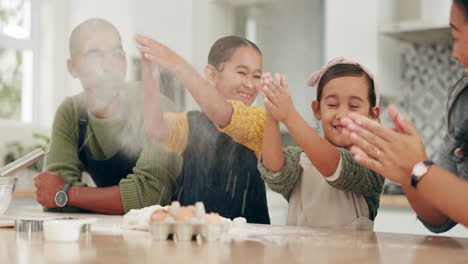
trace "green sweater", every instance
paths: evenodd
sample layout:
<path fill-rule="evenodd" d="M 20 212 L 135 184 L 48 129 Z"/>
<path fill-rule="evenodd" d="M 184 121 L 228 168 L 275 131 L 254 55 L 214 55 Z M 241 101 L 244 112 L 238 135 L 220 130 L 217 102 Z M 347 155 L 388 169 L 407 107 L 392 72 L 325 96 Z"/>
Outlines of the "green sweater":
<path fill-rule="evenodd" d="M 128 84 L 126 100 L 128 104 L 128 115 L 120 114 L 114 117 L 103 119 L 96 118 L 93 114 L 88 111 L 89 121 L 87 127 L 85 144 L 91 153 L 93 159 L 102 160 L 110 158 L 126 145 L 141 146 L 142 151 L 131 174 L 129 174 L 119 182 L 120 192 L 125 212 L 135 208 L 140 208 L 156 204 L 166 205 L 170 202 L 171 196 L 176 187 L 175 178 L 180 172 L 182 165 L 182 159 L 175 153 L 168 152 L 163 148 L 151 143 L 146 134 L 143 121 L 141 84 Z M 85 168 L 79 157 L 79 148 L 78 144 L 79 136 L 78 122 L 81 108 L 86 101 L 84 92 L 74 96 L 66 98 L 58 108 L 54 119 L 50 147 L 50 152 L 46 157 L 43 171 L 49 171 L 61 174 L 67 182 L 77 186 L 86 186 L 82 181 L 82 174 Z M 162 107 L 166 111 L 174 111 L 174 106 L 170 100 L 161 96 Z M 75 211 L 73 207 L 59 211 Z"/>
<path fill-rule="evenodd" d="M 374 220 L 377 214 L 380 198 L 383 188 L 384 178 L 378 174 L 359 164 L 355 161 L 352 152 L 339 148 L 342 161 L 342 168 L 339 177 L 334 181 L 326 181 L 333 187 L 346 192 L 352 192 L 363 195 L 367 203 L 369 211 L 369 219 Z M 289 201 L 290 197 L 303 170 L 299 162 L 302 149 L 298 147 L 288 147 L 283 149 L 285 158 L 285 163 L 282 169 L 277 172 L 271 172 L 265 168 L 261 157 L 259 158 L 258 167 L 262 177 L 272 190 L 284 196 Z"/>

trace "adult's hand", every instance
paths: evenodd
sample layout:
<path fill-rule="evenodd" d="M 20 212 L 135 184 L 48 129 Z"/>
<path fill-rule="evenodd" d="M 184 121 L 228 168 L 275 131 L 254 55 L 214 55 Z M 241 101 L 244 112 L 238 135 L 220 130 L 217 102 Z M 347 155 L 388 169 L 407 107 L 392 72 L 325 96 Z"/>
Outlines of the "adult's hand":
<path fill-rule="evenodd" d="M 50 172 L 42 172 L 35 176 L 34 180 L 36 188 L 36 200 L 42 205 L 49 208 L 54 208 L 58 207 L 55 201 L 55 197 L 56 193 L 62 189 L 66 183 L 61 175 L 56 173 Z"/>
<path fill-rule="evenodd" d="M 341 120 L 342 125 L 346 127 L 342 134 L 351 139 L 352 145 L 351 150 L 355 155 L 356 161 L 372 170 L 389 179 L 405 186 L 410 185 L 410 179 L 414 165 L 417 163 L 427 159 L 422 139 L 414 127 L 411 122 L 402 118 L 395 107 L 392 106 L 389 112 L 396 129 L 386 128 L 375 121 L 358 114 L 352 113 Z"/>

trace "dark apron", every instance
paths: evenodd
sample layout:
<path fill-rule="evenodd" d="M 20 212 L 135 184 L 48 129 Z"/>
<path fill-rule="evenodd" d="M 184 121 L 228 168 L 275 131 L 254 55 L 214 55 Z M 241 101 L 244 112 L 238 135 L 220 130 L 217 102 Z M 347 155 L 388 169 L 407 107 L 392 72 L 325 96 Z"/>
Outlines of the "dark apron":
<path fill-rule="evenodd" d="M 245 217 L 248 223 L 270 224 L 267 203 L 265 185 L 257 168 L 257 159 L 253 151 L 242 145 L 237 143 L 229 136 L 220 132 L 204 113 L 197 111 L 192 111 L 187 114 L 189 125 L 189 140 L 183 155 L 183 166 L 181 174 L 176 179 L 178 189 L 173 196 L 173 200 L 177 200 L 183 205 L 192 205 L 199 201 L 203 201 L 207 212 L 217 212 L 222 216 L 228 218 Z"/>
<path fill-rule="evenodd" d="M 88 120 L 88 113 L 87 106 L 84 106 L 80 114 L 80 118 L 78 122 L 79 132 L 79 158 L 84 165 L 84 170 L 89 173 L 97 187 L 106 187 L 118 185 L 121 179 L 126 178 L 128 174 L 132 173 L 132 170 L 136 163 L 140 155 L 128 155 L 125 151 L 120 151 L 110 158 L 103 160 L 93 160 L 91 153 L 85 144 Z M 139 152 L 141 154 L 141 146 Z"/>

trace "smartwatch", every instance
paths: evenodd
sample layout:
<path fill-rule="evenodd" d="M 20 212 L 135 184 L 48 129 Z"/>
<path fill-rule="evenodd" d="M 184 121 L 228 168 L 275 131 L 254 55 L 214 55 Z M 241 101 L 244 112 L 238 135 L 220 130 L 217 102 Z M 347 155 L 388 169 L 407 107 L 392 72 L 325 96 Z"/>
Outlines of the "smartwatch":
<path fill-rule="evenodd" d="M 65 184 L 62 190 L 58 191 L 55 196 L 55 200 L 56 204 L 58 207 L 65 207 L 68 201 L 68 197 L 67 193 L 69 190 L 71 186 L 71 184 L 67 184 L 69 183 Z"/>
<path fill-rule="evenodd" d="M 428 170 L 430 166 L 434 164 L 435 163 L 430 160 L 426 160 L 418 163 L 413 167 L 411 179 L 411 185 L 415 188 L 422 177 L 426 175 Z"/>

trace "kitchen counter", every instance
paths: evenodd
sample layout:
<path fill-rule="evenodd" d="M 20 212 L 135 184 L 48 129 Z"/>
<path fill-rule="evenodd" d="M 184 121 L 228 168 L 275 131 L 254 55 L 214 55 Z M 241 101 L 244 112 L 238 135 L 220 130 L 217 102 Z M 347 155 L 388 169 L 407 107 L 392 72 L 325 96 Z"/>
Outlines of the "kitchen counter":
<path fill-rule="evenodd" d="M 92 214 L 64 214 L 44 213 L 38 208 L 11 207 L 5 214 L 9 217 L 58 216 L 91 217 L 99 219 L 92 227 L 92 233 L 87 236 L 82 236 L 79 242 L 49 242 L 43 240 L 41 233 L 31 236 L 26 233 L 15 232 L 13 228 L 0 228 L 0 263 L 172 263 L 326 263 L 468 263 L 468 238 L 456 238 L 359 231 L 261 225 L 249 225 L 234 229 L 220 241 L 210 243 L 163 241 L 164 242 L 153 241 L 149 232 L 121 229 L 120 224 L 123 217 Z"/>
<path fill-rule="evenodd" d="M 398 195 L 383 194 L 380 198 L 380 208 L 388 207 L 397 208 L 411 208 L 411 207 L 405 195 Z"/>

